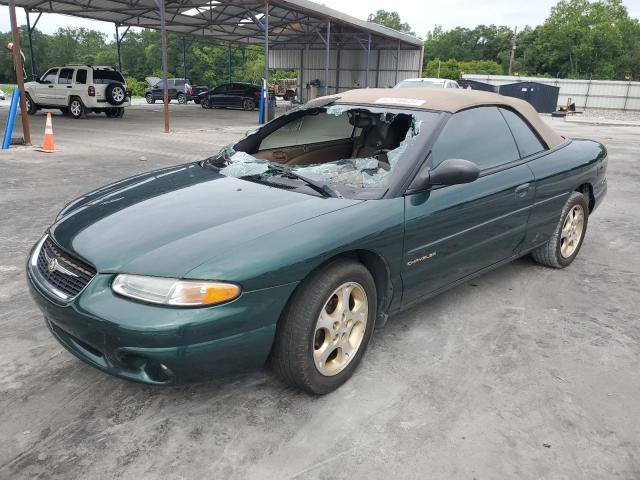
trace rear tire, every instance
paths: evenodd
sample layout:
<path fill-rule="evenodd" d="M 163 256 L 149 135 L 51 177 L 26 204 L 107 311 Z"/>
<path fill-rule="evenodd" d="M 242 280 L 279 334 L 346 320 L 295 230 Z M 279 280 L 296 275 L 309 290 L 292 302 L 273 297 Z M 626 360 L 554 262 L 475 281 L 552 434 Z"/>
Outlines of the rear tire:
<path fill-rule="evenodd" d="M 83 103 L 80 98 L 76 97 L 72 97 L 69 103 L 69 112 L 72 118 L 77 119 L 82 118 L 85 114 L 85 108 Z"/>
<path fill-rule="evenodd" d="M 186 96 L 183 94 L 181 93 L 177 95 L 177 99 L 179 104 L 186 104 L 187 102 Z"/>
<path fill-rule="evenodd" d="M 246 111 L 253 111 L 255 108 L 255 104 L 253 100 L 249 99 L 244 99 L 242 102 L 242 109 Z"/>
<path fill-rule="evenodd" d="M 351 377 L 362 358 L 373 332 L 377 304 L 375 283 L 369 271 L 360 263 L 347 259 L 337 259 L 311 274 L 297 289 L 283 313 L 277 327 L 276 336 L 270 359 L 274 372 L 288 385 L 318 395 L 329 393 L 339 387 Z"/>
<path fill-rule="evenodd" d="M 571 264 L 579 252 L 586 234 L 588 222 L 589 211 L 587 198 L 581 192 L 573 192 L 565 204 L 555 231 L 548 242 L 532 251 L 531 255 L 536 262 L 552 268 L 565 268 Z"/>

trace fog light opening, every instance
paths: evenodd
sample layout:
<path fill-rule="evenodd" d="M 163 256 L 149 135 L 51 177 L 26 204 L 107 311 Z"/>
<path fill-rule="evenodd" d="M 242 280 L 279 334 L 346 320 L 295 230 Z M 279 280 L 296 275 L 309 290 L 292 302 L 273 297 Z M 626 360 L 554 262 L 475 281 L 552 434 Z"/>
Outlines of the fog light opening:
<path fill-rule="evenodd" d="M 174 375 L 170 368 L 161 363 L 150 360 L 145 364 L 144 370 L 148 377 L 157 382 L 165 383 L 171 380 Z"/>

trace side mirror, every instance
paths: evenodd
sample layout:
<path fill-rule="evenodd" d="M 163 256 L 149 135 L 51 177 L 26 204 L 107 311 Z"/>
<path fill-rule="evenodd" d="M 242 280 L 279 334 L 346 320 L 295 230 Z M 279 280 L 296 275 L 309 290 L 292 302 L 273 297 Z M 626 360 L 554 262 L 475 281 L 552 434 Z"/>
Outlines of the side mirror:
<path fill-rule="evenodd" d="M 461 159 L 447 159 L 431 170 L 425 168 L 420 171 L 408 189 L 409 192 L 423 191 L 437 185 L 454 185 L 474 182 L 479 177 L 480 171 L 476 164 L 467 160 Z"/>
<path fill-rule="evenodd" d="M 477 165 L 470 161 L 462 159 L 447 159 L 441 163 L 434 169 L 430 171 L 429 178 L 430 185 L 455 185 L 459 184 L 470 183 L 474 181 L 479 177 L 480 171 Z"/>

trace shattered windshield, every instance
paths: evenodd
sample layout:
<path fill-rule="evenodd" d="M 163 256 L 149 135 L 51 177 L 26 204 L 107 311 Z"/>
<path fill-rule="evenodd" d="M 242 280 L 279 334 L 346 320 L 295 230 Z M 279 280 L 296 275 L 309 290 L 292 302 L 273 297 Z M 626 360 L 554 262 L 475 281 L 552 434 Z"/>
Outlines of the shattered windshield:
<path fill-rule="evenodd" d="M 386 191 L 395 173 L 420 135 L 425 119 L 431 124 L 438 115 L 432 112 L 402 110 L 385 108 L 360 107 L 349 105 L 335 105 L 325 107 L 297 110 L 282 117 L 252 133 L 233 147 L 226 147 L 207 161 L 207 165 L 214 167 L 223 175 L 267 184 L 276 187 L 311 191 L 321 195 L 353 198 L 357 192 L 367 190 Z"/>

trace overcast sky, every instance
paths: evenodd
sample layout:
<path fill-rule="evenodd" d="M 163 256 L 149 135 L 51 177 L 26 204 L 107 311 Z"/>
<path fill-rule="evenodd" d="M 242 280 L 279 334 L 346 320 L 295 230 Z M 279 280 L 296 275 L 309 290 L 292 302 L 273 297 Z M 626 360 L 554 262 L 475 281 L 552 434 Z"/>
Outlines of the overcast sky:
<path fill-rule="evenodd" d="M 514 26 L 536 25 L 544 22 L 556 0 L 530 0 L 526 1 L 506 0 L 396 0 L 325 0 L 320 3 L 362 19 L 379 9 L 396 10 L 404 21 L 408 22 L 416 33 L 422 37 L 437 24 L 441 25 L 448 29 L 458 26 L 473 27 L 479 24 L 490 24 Z M 47 33 L 52 33 L 60 27 L 71 26 L 82 26 L 102 31 L 110 35 L 114 34 L 113 24 L 57 15 L 44 14 L 37 27 Z M 10 30 L 8 7 L 0 7 L 0 31 L 5 32 Z M 624 0 L 631 17 L 640 18 L 640 0 Z M 18 9 L 20 24 L 25 23 L 23 9 Z"/>

